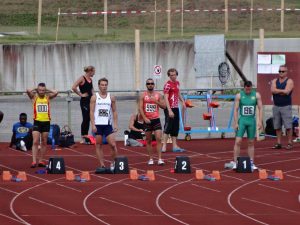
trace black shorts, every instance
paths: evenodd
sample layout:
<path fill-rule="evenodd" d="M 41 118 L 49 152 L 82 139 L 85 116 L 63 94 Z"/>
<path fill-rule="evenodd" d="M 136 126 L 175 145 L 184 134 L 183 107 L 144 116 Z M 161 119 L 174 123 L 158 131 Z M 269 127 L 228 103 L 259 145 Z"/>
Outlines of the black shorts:
<path fill-rule="evenodd" d="M 179 132 L 179 109 L 177 108 L 172 108 L 172 112 L 174 113 L 174 118 L 170 118 L 169 115 L 168 110 L 166 109 L 164 110 L 165 118 L 164 133 L 169 135 L 173 137 L 177 137 Z"/>
<path fill-rule="evenodd" d="M 95 135 L 99 135 L 107 137 L 114 132 L 113 131 L 112 125 L 96 125 L 97 131 L 95 134 Z"/>
<path fill-rule="evenodd" d="M 37 131 L 41 133 L 45 132 L 49 132 L 50 130 L 50 121 L 38 121 L 34 120 L 33 129 L 33 131 Z"/>
<path fill-rule="evenodd" d="M 151 131 L 162 130 L 161 121 L 160 123 L 160 118 L 156 118 L 158 119 L 154 119 L 150 120 L 150 124 L 144 123 L 145 132 Z"/>

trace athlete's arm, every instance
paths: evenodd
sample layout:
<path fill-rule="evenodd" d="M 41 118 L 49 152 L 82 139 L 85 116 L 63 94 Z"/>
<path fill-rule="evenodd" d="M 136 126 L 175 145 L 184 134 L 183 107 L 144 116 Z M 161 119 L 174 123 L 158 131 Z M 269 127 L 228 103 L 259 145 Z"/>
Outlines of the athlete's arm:
<path fill-rule="evenodd" d="M 289 93 L 293 90 L 294 86 L 294 83 L 292 79 L 288 79 L 287 82 L 287 84 L 284 90 L 282 90 L 283 94 L 289 95 Z"/>
<path fill-rule="evenodd" d="M 29 98 L 32 99 L 33 99 L 35 95 L 34 92 L 36 93 L 37 89 L 38 88 L 33 88 L 31 89 L 27 89 L 26 92 Z"/>
<path fill-rule="evenodd" d="M 92 130 L 95 133 L 97 130 L 95 124 L 95 122 L 94 113 L 95 109 L 96 95 L 93 95 L 90 100 L 90 118 Z"/>
<path fill-rule="evenodd" d="M 257 102 L 258 114 L 258 129 L 262 129 L 263 125 L 262 118 L 263 120 L 263 112 L 262 101 L 260 93 L 256 93 Z"/>
<path fill-rule="evenodd" d="M 116 100 L 115 96 L 111 96 L 112 106 L 111 104 L 113 115 L 113 120 L 114 124 L 113 128 L 115 132 L 118 131 L 118 116 L 116 108 Z"/>
<path fill-rule="evenodd" d="M 49 99 L 53 99 L 54 98 L 58 95 L 58 91 L 49 89 L 46 89 L 47 92 L 49 92 L 48 97 L 49 95 Z"/>
<path fill-rule="evenodd" d="M 78 90 L 78 86 L 84 84 L 84 77 L 82 76 L 73 84 L 72 88 L 73 92 L 75 92 L 78 96 L 83 97 L 87 97 L 88 94 L 87 93 L 83 93 L 83 94 Z"/>
<path fill-rule="evenodd" d="M 236 93 L 234 108 L 234 127 L 237 131 L 238 127 L 238 113 L 239 109 L 240 97 L 240 93 L 238 93 L 237 95 Z"/>
<path fill-rule="evenodd" d="M 284 94 L 284 90 L 280 89 L 277 89 L 276 86 L 276 79 L 273 79 L 271 85 L 271 93 L 274 94 Z"/>
<path fill-rule="evenodd" d="M 159 96 L 159 101 L 158 99 L 157 103 L 160 108 L 165 109 L 166 108 L 166 104 L 164 100 L 162 95 L 160 93 Z"/>

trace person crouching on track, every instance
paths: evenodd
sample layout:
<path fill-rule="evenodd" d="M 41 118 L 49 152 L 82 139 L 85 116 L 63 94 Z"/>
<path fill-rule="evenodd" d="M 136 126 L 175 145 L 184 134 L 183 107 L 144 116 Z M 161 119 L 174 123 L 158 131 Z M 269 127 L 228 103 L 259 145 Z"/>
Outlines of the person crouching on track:
<path fill-rule="evenodd" d="M 146 137 L 146 143 L 148 153 L 150 158 L 147 165 L 152 165 L 154 164 L 152 148 L 151 142 L 152 140 L 152 132 L 154 132 L 157 144 L 158 160 L 157 165 L 164 165 L 164 162 L 161 157 L 161 150 L 162 128 L 159 115 L 159 107 L 165 110 L 166 106 L 162 96 L 159 92 L 153 90 L 155 85 L 153 79 L 149 78 L 146 82 L 147 91 L 141 94 L 139 98 L 139 110 L 144 120 L 145 131 Z"/>
<path fill-rule="evenodd" d="M 243 137 L 245 132 L 247 132 L 248 144 L 248 156 L 250 157 L 252 170 L 256 170 L 257 168 L 254 163 L 254 140 L 256 132 L 256 105 L 258 109 L 258 129 L 262 129 L 262 103 L 261 96 L 259 93 L 252 89 L 252 81 L 245 81 L 244 86 L 244 90 L 237 94 L 235 98 L 234 115 L 234 123 L 236 131 L 236 136 L 234 148 L 234 158 L 233 169 L 237 169 L 237 158 L 240 154 L 240 149 Z M 238 117 L 238 111 L 240 115 L 238 119 Z"/>
<path fill-rule="evenodd" d="M 48 135 L 50 128 L 50 119 L 51 121 L 50 112 L 50 99 L 55 98 L 59 93 L 55 90 L 51 90 L 47 89 L 45 83 L 39 83 L 37 87 L 32 89 L 27 89 L 27 94 L 32 101 L 34 114 L 33 119 L 34 119 L 32 135 L 33 137 L 32 156 L 33 160 L 30 168 L 34 168 L 37 166 L 41 167 L 45 167 L 46 165 L 44 158 L 46 152 L 46 148 Z M 40 143 L 40 136 L 41 138 L 41 147 L 39 151 L 38 147 Z M 37 156 L 40 151 L 40 157 Z"/>
<path fill-rule="evenodd" d="M 111 152 L 112 160 L 110 167 L 112 171 L 114 168 L 114 160 L 117 155 L 117 148 L 115 138 L 115 134 L 118 130 L 118 117 L 116 109 L 116 100 L 115 96 L 110 95 L 107 91 L 108 84 L 108 80 L 105 78 L 101 78 L 98 82 L 98 86 L 100 91 L 95 94 L 91 97 L 90 108 L 90 115 L 92 130 L 96 136 L 96 155 L 99 161 L 101 167 L 105 167 L 102 141 L 102 137 L 105 136 L 107 141 L 111 148 Z"/>

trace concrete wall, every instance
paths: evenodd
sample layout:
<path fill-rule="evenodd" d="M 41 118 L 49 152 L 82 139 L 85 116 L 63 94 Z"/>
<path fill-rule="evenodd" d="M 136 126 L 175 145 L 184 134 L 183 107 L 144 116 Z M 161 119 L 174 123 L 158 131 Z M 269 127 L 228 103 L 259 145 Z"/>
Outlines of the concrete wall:
<path fill-rule="evenodd" d="M 135 90 L 134 69 L 134 43 L 61 43 L 59 44 L 28 44 L 0 45 L 0 91 L 24 91 L 26 88 L 34 86 L 40 82 L 45 82 L 47 86 L 62 91 L 69 90 L 76 79 L 83 74 L 83 67 L 89 65 L 94 65 L 96 69 L 96 75 L 94 78 L 94 84 L 101 77 L 106 76 L 110 82 L 109 86 L 110 90 Z M 162 65 L 163 71 L 162 79 L 157 81 L 157 88 L 162 88 L 164 83 L 167 79 L 166 72 L 169 67 L 176 67 L 179 72 L 179 80 L 183 88 L 207 88 L 211 86 L 216 87 L 220 87 L 220 83 L 217 78 L 209 79 L 211 78 L 197 78 L 194 69 L 194 46 L 193 42 L 185 41 L 172 41 L 170 42 L 151 42 L 141 43 L 141 85 L 140 89 L 144 89 L 144 82 L 148 77 L 152 77 L 153 69 L 153 65 Z M 259 46 L 259 40 L 234 40 L 226 42 L 226 48 L 248 79 L 253 81 L 256 85 L 256 56 Z M 295 52 L 300 51 L 300 39 L 265 39 L 265 51 L 288 51 Z M 239 86 L 240 79 L 237 73 L 231 67 L 232 75 L 227 86 Z"/>

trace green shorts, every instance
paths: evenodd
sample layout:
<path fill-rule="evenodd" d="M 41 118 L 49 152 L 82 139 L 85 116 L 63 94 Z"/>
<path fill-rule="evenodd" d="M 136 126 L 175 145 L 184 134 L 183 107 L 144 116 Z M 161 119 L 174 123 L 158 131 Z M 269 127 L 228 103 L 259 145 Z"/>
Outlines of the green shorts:
<path fill-rule="evenodd" d="M 256 121 L 255 117 L 253 118 L 239 118 L 238 124 L 239 128 L 236 133 L 236 137 L 243 137 L 245 132 L 247 132 L 247 135 L 248 139 L 254 139 L 256 134 Z"/>

